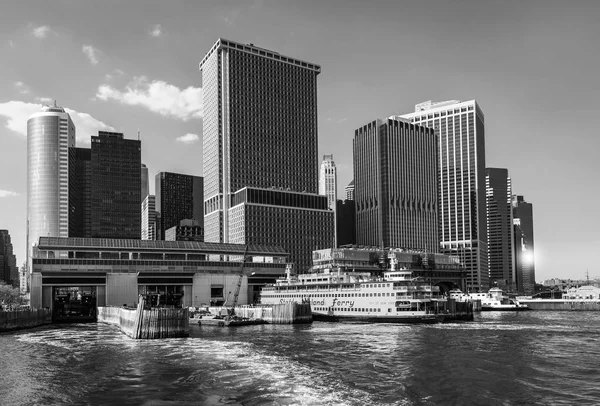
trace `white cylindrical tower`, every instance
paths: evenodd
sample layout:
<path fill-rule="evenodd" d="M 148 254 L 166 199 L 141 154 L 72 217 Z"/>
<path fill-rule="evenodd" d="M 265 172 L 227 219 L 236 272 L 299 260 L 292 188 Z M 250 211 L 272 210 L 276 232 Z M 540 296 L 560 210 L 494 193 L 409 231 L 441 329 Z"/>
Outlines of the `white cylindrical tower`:
<path fill-rule="evenodd" d="M 27 181 L 27 257 L 28 269 L 31 273 L 31 261 L 32 247 L 38 243 L 40 237 L 68 237 L 69 229 L 69 148 L 75 147 L 75 127 L 68 113 L 63 108 L 55 106 L 42 106 L 42 111 L 34 114 L 27 120 L 27 166 L 28 170 Z"/>

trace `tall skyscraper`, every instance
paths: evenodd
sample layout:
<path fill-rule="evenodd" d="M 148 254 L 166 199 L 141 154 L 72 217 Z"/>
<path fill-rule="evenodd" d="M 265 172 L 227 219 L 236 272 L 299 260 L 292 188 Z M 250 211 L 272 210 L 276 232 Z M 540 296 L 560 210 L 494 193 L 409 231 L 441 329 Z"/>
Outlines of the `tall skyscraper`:
<path fill-rule="evenodd" d="M 360 245 L 419 249 L 435 253 L 439 252 L 438 227 L 438 216 L 437 145 L 435 133 L 432 129 L 412 124 L 407 120 L 390 118 L 386 120 L 375 120 L 356 130 L 353 145 L 354 180 L 355 187 L 354 200 L 356 211 L 356 242 Z"/>
<path fill-rule="evenodd" d="M 141 166 L 141 198 L 142 202 L 144 201 L 149 194 L 149 180 L 148 169 L 146 165 L 142 163 Z"/>
<path fill-rule="evenodd" d="M 166 230 L 172 227 L 180 225 L 180 220 L 191 219 L 196 219 L 201 227 L 204 220 L 204 207 L 203 203 L 204 193 L 204 179 L 201 177 L 176 173 L 166 172 L 159 172 L 155 177 L 156 212 L 160 213 L 157 237 L 157 239 L 164 240 Z"/>
<path fill-rule="evenodd" d="M 91 157 L 91 149 L 87 148 L 71 148 L 69 173 L 70 183 L 73 193 L 70 193 L 69 230 L 69 237 L 91 237 L 91 223 L 92 209 L 91 200 L 92 180 Z"/>
<path fill-rule="evenodd" d="M 15 287 L 19 287 L 19 274 L 16 262 L 16 258 L 13 252 L 13 247 L 8 230 L 0 230 L 0 280 Z"/>
<path fill-rule="evenodd" d="M 75 127 L 68 113 L 63 108 L 55 106 L 43 106 L 42 111 L 32 115 L 27 122 L 27 190 L 27 260 L 29 271 L 32 246 L 37 244 L 40 237 L 68 237 L 69 227 L 69 202 L 73 192 L 69 174 L 69 160 L 70 148 L 75 147 Z"/>
<path fill-rule="evenodd" d="M 345 188 L 345 200 L 354 200 L 354 189 L 355 191 L 354 182 L 354 178 Z"/>
<path fill-rule="evenodd" d="M 116 238 L 139 239 L 141 234 L 141 207 L 140 203 L 141 187 L 141 142 L 137 140 L 125 139 L 122 133 L 99 131 L 98 136 L 91 136 L 91 164 L 92 176 L 91 195 L 92 213 L 91 218 L 92 238 Z"/>
<path fill-rule="evenodd" d="M 319 201 L 326 198 L 317 195 L 318 178 L 317 125 L 317 76 L 320 72 L 320 66 L 255 46 L 219 39 L 201 61 L 204 115 L 203 120 L 203 139 L 205 190 L 205 242 L 221 242 L 258 243 L 258 239 L 271 238 L 263 243 L 282 246 L 291 252 L 290 259 L 300 267 L 309 266 L 312 261 L 312 250 L 334 245 L 333 212 Z M 279 235 L 282 227 L 288 221 L 293 222 L 287 233 Z M 316 223 L 327 228 L 328 237 L 317 230 Z M 264 219 L 255 216 L 264 215 L 269 205 L 270 214 Z M 260 222 L 261 235 L 254 235 L 260 230 L 252 228 Z"/>
<path fill-rule="evenodd" d="M 533 217 L 533 208 L 531 203 L 527 203 L 522 196 L 515 195 L 512 200 L 514 232 L 515 263 L 517 286 L 517 290 L 522 293 L 533 294 L 535 289 L 535 267 Z"/>
<path fill-rule="evenodd" d="M 413 123 L 433 128 L 438 138 L 439 216 L 439 232 L 442 253 L 459 256 L 467 272 L 467 290 L 485 290 L 489 284 L 489 270 L 487 260 L 486 202 L 485 183 L 485 140 L 484 115 L 475 100 L 463 102 L 453 100 L 439 103 L 426 102 L 417 104 L 414 113 L 402 115 Z"/>
<path fill-rule="evenodd" d="M 155 199 L 155 195 L 147 195 L 142 204 L 142 213 L 141 236 L 141 240 L 156 240 L 156 222 Z"/>
<path fill-rule="evenodd" d="M 327 197 L 328 201 L 328 207 L 334 211 L 336 207 L 337 197 L 337 169 L 333 160 L 333 155 L 324 155 L 320 168 L 319 187 L 319 194 Z"/>
<path fill-rule="evenodd" d="M 508 175 L 508 170 L 503 168 L 486 168 L 486 190 L 488 257 L 490 287 L 497 286 L 506 289 L 514 290 L 516 288 L 515 281 L 515 273 L 513 249 L 514 241 L 512 207 L 511 203 L 512 195 L 511 179 Z"/>

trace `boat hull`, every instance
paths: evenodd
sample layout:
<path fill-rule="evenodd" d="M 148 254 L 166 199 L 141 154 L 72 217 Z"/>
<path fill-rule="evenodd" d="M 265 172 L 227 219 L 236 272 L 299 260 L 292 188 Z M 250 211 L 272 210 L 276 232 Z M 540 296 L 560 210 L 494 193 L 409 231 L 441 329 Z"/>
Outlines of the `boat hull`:
<path fill-rule="evenodd" d="M 413 324 L 433 324 L 441 322 L 445 319 L 443 315 L 429 315 L 407 316 L 374 316 L 366 315 L 362 316 L 334 315 L 313 312 L 313 321 L 336 322 L 375 323 Z"/>
<path fill-rule="evenodd" d="M 525 306 L 508 305 L 490 306 L 482 305 L 481 307 L 481 311 L 526 311 L 531 310 L 529 307 Z"/>

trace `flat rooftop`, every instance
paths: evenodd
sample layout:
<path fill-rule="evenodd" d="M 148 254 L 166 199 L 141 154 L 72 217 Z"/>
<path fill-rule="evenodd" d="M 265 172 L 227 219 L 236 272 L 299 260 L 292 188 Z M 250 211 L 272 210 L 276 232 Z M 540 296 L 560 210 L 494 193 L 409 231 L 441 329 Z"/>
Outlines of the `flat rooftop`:
<path fill-rule="evenodd" d="M 227 255 L 244 255 L 244 253 L 249 256 L 268 256 L 286 257 L 290 255 L 281 247 L 277 246 L 255 245 L 185 241 L 140 240 L 126 239 L 84 238 L 40 237 L 38 246 L 38 250 L 49 251 L 127 251 L 146 252 L 150 251 L 171 252 L 190 252 L 206 254 Z"/>

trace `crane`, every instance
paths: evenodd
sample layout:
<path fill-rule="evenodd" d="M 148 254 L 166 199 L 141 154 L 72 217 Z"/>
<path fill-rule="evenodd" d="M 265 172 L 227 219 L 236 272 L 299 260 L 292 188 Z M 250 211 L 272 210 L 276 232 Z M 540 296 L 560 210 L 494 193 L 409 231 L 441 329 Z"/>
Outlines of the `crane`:
<path fill-rule="evenodd" d="M 231 317 L 235 316 L 235 308 L 237 304 L 240 291 L 244 275 L 243 270 L 247 259 L 248 245 L 246 245 L 244 253 L 239 272 L 238 280 L 236 286 L 234 293 L 233 301 L 231 307 L 227 309 L 227 318 L 231 318 Z"/>

